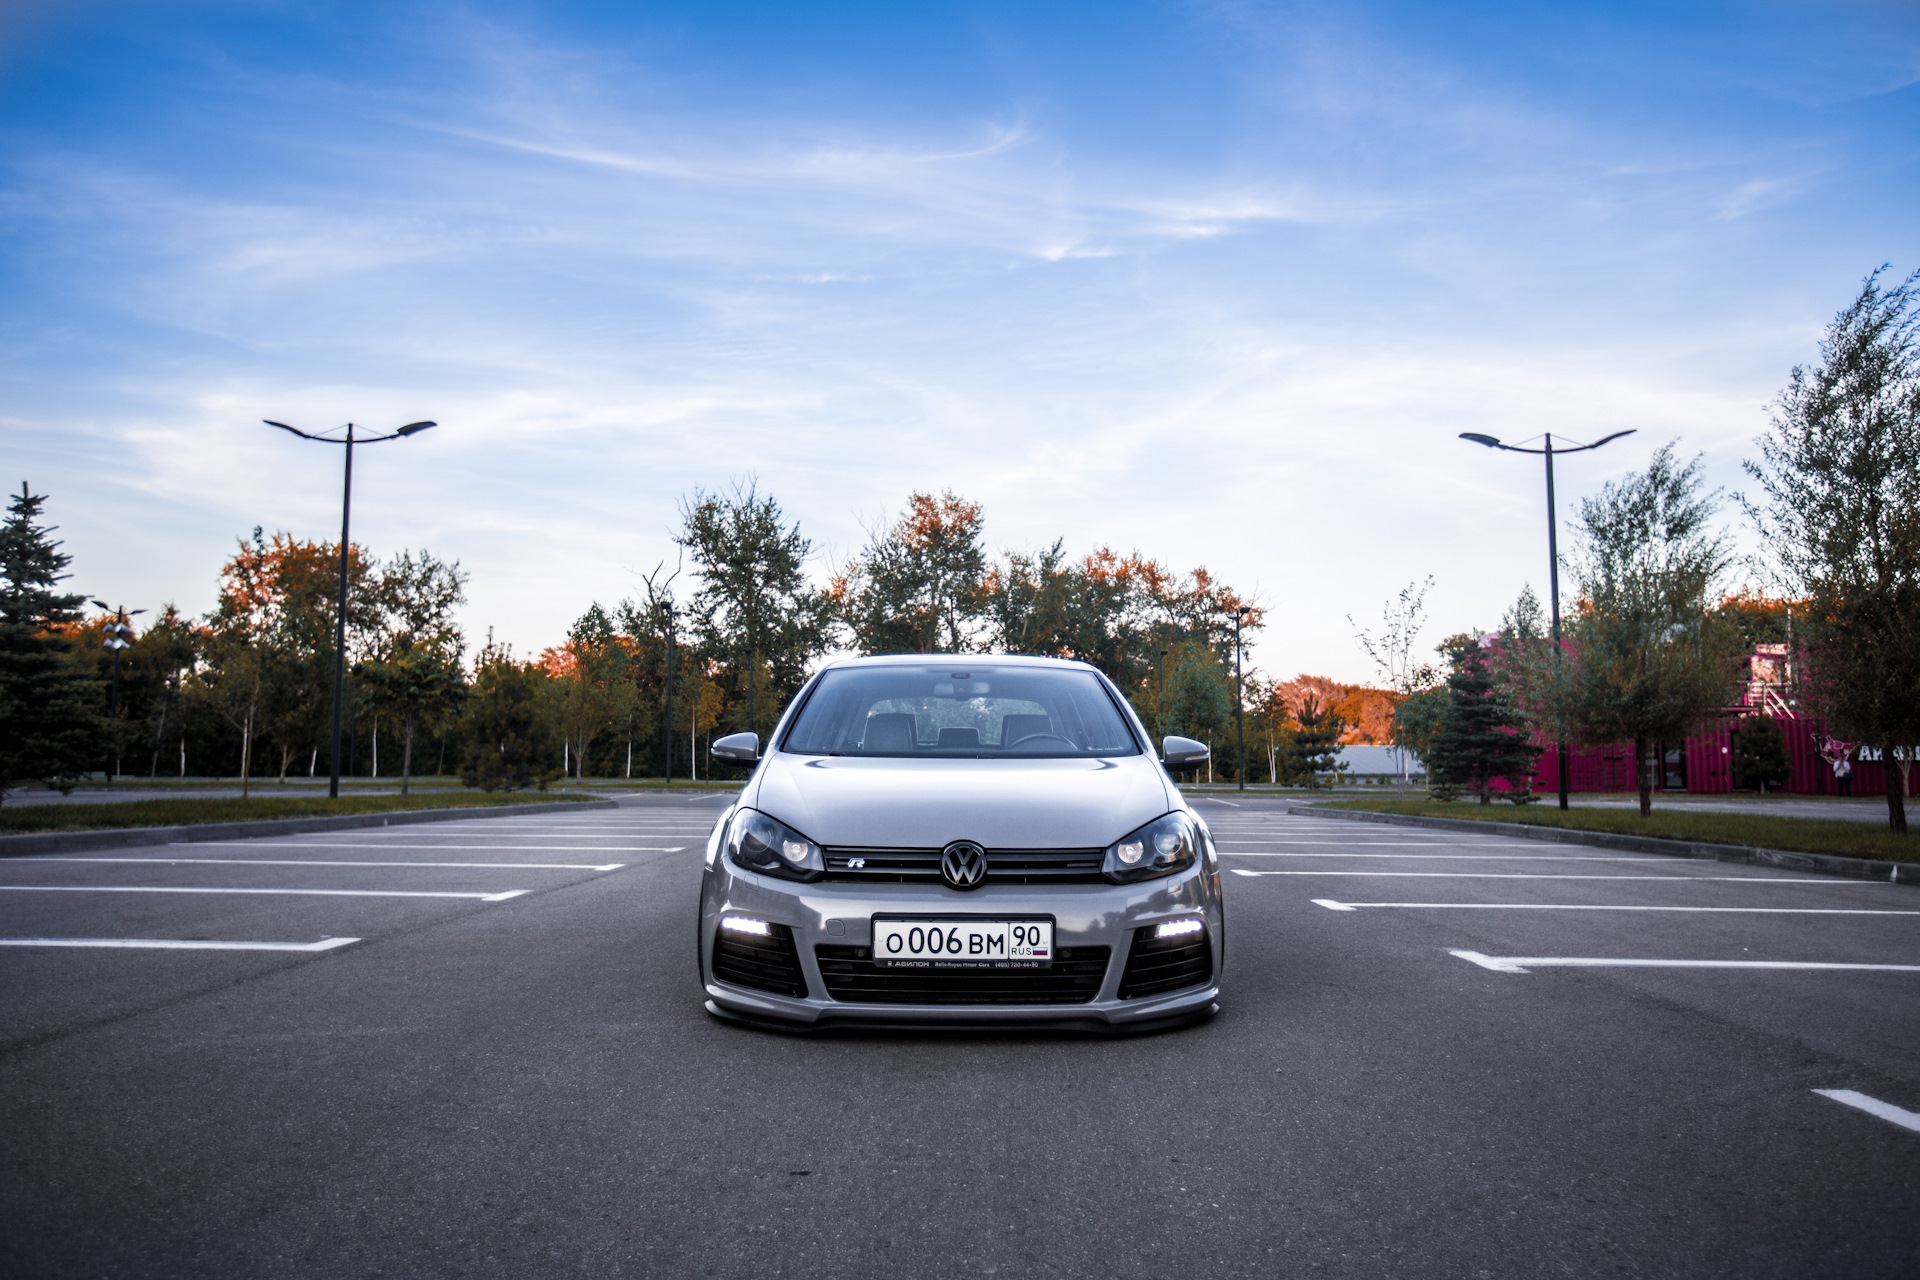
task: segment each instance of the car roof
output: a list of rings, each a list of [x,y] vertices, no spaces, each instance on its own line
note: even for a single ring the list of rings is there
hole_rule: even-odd
[[[822,669],[868,666],[914,666],[968,664],[991,667],[1023,666],[1027,667],[1098,671],[1092,665],[1079,660],[1037,655],[1007,654],[898,654],[866,655],[836,659],[827,663]]]

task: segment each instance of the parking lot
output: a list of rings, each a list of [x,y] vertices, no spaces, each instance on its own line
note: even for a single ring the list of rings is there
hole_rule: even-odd
[[[703,1014],[693,974],[693,907],[703,838],[724,797],[650,795],[609,810],[0,861],[0,1062],[6,1141],[0,1262],[8,1275],[998,1275],[1912,1275],[1920,1249],[1920,1077],[1920,888],[1517,840],[1287,816],[1281,801],[1202,798],[1227,868],[1228,958],[1220,1016],[1182,1032],[1113,1040],[1061,1035],[780,1035],[721,1025]]]

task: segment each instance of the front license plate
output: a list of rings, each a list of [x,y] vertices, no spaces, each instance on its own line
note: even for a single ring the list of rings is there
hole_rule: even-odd
[[[1041,968],[1050,966],[1053,955],[1053,923],[1048,920],[950,920],[874,918],[873,923],[873,960],[879,967],[958,968]]]

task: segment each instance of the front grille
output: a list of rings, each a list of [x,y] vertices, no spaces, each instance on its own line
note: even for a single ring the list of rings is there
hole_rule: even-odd
[[[1213,976],[1212,952],[1207,931],[1156,940],[1153,936],[1154,926],[1150,926],[1136,931],[1118,993],[1120,999],[1142,998],[1208,982]]]
[[[787,925],[770,924],[771,936],[765,938],[724,930],[716,931],[712,965],[715,978],[731,984],[799,998],[807,996],[807,989],[791,930]]]
[[[882,968],[874,965],[868,947],[820,945],[814,949],[829,996],[836,1000],[853,1003],[1038,1005],[1087,1003],[1096,998],[1108,966],[1111,949],[1105,946],[1060,947],[1050,968],[1033,970],[961,970]]]
[[[1043,884],[1104,883],[1101,871],[1105,849],[987,849],[988,870],[984,884]],[[942,884],[940,869],[942,849],[833,847],[825,849],[826,880],[891,883]]]

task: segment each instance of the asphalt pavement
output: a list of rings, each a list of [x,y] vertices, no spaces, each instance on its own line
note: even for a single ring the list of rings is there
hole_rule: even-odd
[[[1912,1276],[1920,1256],[1920,888],[1517,840],[1286,816],[1284,799],[1201,798],[1227,865],[1228,951],[1221,1013],[1189,1029],[1123,1040],[1061,1035],[783,1035],[720,1024],[702,1011],[692,958],[700,847],[723,795],[623,798],[621,809],[0,861],[1,1272],[8,1276],[1421,1276]]]

